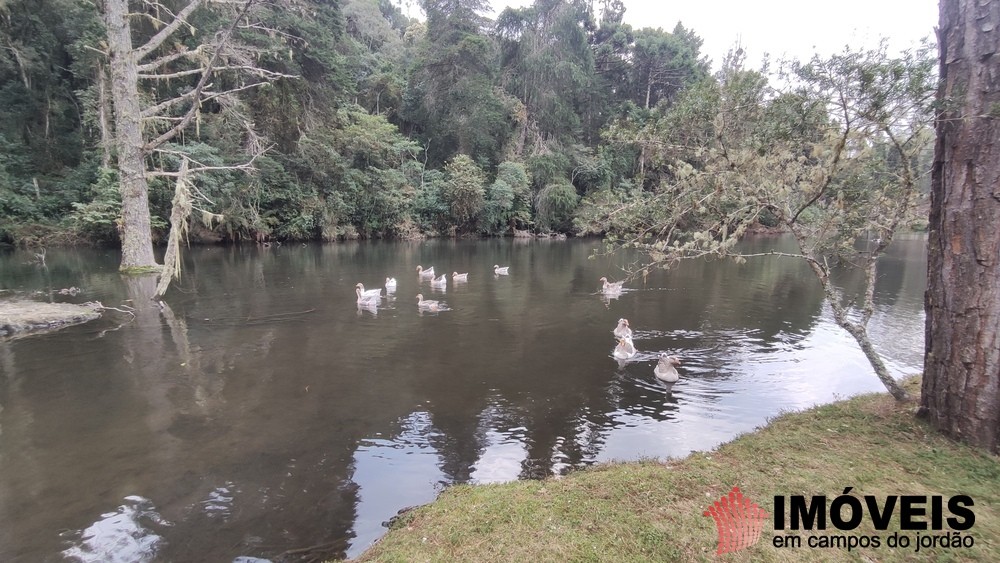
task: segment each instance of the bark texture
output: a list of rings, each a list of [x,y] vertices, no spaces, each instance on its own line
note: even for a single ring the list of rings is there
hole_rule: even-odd
[[[138,58],[132,44],[132,36],[128,18],[128,0],[104,0],[103,5],[110,59],[111,90],[114,108],[115,143],[122,196],[122,217],[121,234],[122,256],[121,269],[156,267],[153,250],[148,199],[148,186],[145,174],[140,98],[137,87],[138,81]]]
[[[925,297],[926,323],[925,369],[922,391],[922,411],[938,429],[957,439],[996,452],[1000,449],[1000,0],[941,0],[939,30],[941,82],[937,96],[943,110],[938,121],[932,182],[928,269],[928,289]]]

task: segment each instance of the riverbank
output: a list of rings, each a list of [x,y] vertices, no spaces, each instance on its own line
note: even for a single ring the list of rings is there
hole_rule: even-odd
[[[946,440],[913,416],[915,402],[898,403],[886,394],[872,394],[779,417],[760,430],[738,438],[710,452],[696,452],[683,459],[607,465],[573,473],[563,478],[447,488],[434,503],[407,512],[395,521],[391,531],[356,561],[669,561],[716,560],[717,536],[713,519],[702,515],[709,505],[736,486],[769,514],[757,544],[725,557],[731,561],[910,561],[931,560],[1000,561],[1000,459]],[[775,532],[773,528],[774,497],[825,495],[828,507],[848,486],[864,508],[866,496],[874,496],[881,509],[892,495],[944,496],[943,517],[949,518],[948,499],[959,494],[973,498],[974,526],[960,535],[973,547],[916,547],[914,540],[951,531],[901,530],[899,503],[886,530],[876,530],[867,509],[858,528],[839,532],[827,521],[828,530]],[[834,536],[869,539],[867,548],[809,547],[808,543],[829,542]],[[774,538],[785,534],[800,537],[801,547],[774,547]],[[913,517],[918,523],[931,521],[931,502],[914,505],[927,512]],[[894,533],[912,541],[907,548],[887,546]],[[919,379],[906,381],[907,391],[919,396]]]

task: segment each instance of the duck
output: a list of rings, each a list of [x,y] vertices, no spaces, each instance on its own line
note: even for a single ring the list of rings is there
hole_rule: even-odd
[[[681,364],[680,358],[670,355],[662,351],[659,355],[659,359],[654,371],[655,377],[662,382],[670,384],[676,383],[679,379],[679,373],[675,367]]]
[[[452,277],[453,281],[458,282],[463,282],[468,281],[468,273],[462,273],[460,274],[456,272],[453,272]]]
[[[418,308],[425,309],[431,311],[436,311],[441,310],[442,306],[441,302],[436,300],[424,300],[422,294],[417,294],[416,296]]]
[[[637,354],[636,348],[630,338],[618,338],[618,345],[613,352],[613,356],[617,359],[622,360],[630,359]]]
[[[501,267],[498,265],[494,265],[494,271],[495,275],[509,275],[509,266]]]
[[[602,291],[605,293],[617,293],[622,291],[623,287],[624,281],[614,282],[609,282],[606,277],[602,277],[599,281],[603,282]]]
[[[432,287],[439,288],[443,288],[447,286],[447,278],[445,274],[443,274],[439,277],[433,278],[430,283]]]
[[[614,336],[620,338],[624,338],[631,339],[633,334],[631,329],[629,325],[629,321],[624,318],[619,319],[616,327],[613,331]]]
[[[381,298],[381,288],[369,290],[365,290],[364,285],[360,282],[356,284],[356,294],[358,298],[358,302],[377,300]]]
[[[423,269],[422,266],[418,265],[417,270],[418,276],[423,277],[428,277],[433,278],[435,275],[434,268],[433,266],[427,269]]]
[[[387,293],[396,291],[397,284],[396,279],[392,277],[387,277],[385,281],[385,288]]]

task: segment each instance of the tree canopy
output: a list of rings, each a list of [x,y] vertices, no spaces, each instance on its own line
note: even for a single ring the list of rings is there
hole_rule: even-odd
[[[307,0],[286,6],[177,0],[169,3],[105,0],[92,5],[60,0],[43,0],[45,18],[34,0],[9,0],[0,7],[0,99],[8,109],[0,118],[0,241],[31,245],[75,241],[123,243],[131,203],[137,198],[147,203],[152,240],[165,240],[177,173],[184,157],[206,214],[195,213],[191,234],[231,240],[293,240],[461,234],[503,235],[518,231],[616,234],[625,223],[648,227],[664,220],[659,203],[681,185],[725,192],[725,197],[687,210],[685,220],[738,234],[755,225],[774,225],[811,195],[797,175],[817,174],[837,146],[830,125],[843,118],[827,103],[835,81],[863,69],[847,52],[842,58],[801,64],[795,71],[800,88],[777,92],[762,69],[745,69],[735,60],[712,76],[696,31],[680,26],[635,29],[624,23],[622,1],[540,0],[489,19],[485,1],[424,0],[425,20],[408,18],[391,0]],[[868,181],[897,174],[900,156],[884,132],[864,153],[864,164],[830,171],[840,203],[885,214]],[[122,144],[132,126],[119,120],[130,111],[115,94],[115,41],[108,32],[107,6],[125,5],[130,10],[128,52],[139,56],[134,84],[142,135]],[[745,197],[786,182],[785,200],[747,207]],[[865,96],[882,81],[896,78],[880,72],[856,78],[851,96]],[[608,221],[597,220],[601,210],[625,202],[642,203]],[[854,155],[863,141],[854,128],[840,152]],[[873,97],[872,110],[898,116],[901,109]],[[144,196],[129,187],[141,176],[148,185]],[[217,40],[230,33],[224,50]],[[184,14],[183,26],[170,18]]]

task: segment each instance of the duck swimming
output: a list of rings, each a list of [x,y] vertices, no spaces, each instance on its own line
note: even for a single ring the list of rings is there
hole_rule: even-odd
[[[396,279],[391,277],[387,277],[385,281],[385,288],[387,293],[396,291],[397,284]]]
[[[675,367],[681,364],[679,357],[665,354],[667,353],[661,351],[658,362],[654,370],[655,377],[662,382],[670,384],[676,383],[679,379],[679,373]]]
[[[509,275],[509,266],[501,267],[497,265],[494,265],[494,273],[497,275]]]
[[[419,277],[428,277],[433,278],[435,275],[434,268],[433,266],[427,269],[423,269],[419,264],[417,267],[417,272]]]
[[[436,300],[424,300],[422,294],[416,295],[418,308],[423,309],[430,311],[437,311],[442,310],[443,307],[441,302]]]
[[[358,298],[358,303],[361,303],[365,301],[378,301],[381,297],[381,288],[369,290],[365,290],[363,283],[356,283],[356,294]]]
[[[607,293],[617,293],[622,291],[623,287],[624,281],[614,282],[609,282],[606,277],[602,277],[599,281],[603,282],[602,292]]]
[[[619,319],[617,327],[613,331],[614,336],[620,338],[624,338],[631,339],[633,334],[631,329],[629,325],[629,321],[624,318]]]
[[[631,339],[629,338],[618,338],[618,345],[613,352],[613,356],[617,359],[622,360],[626,360],[633,357],[638,353]]]
[[[453,272],[452,277],[453,281],[458,282],[463,282],[468,281],[468,273],[464,273],[460,274],[456,272]]]
[[[433,278],[430,283],[431,286],[437,288],[443,288],[447,286],[447,278],[445,274],[443,274],[437,278]]]

